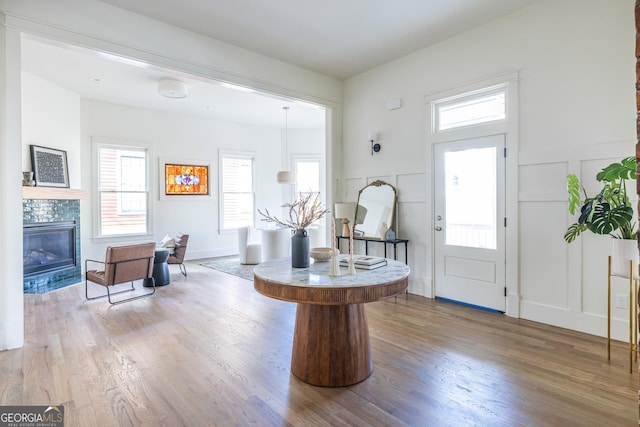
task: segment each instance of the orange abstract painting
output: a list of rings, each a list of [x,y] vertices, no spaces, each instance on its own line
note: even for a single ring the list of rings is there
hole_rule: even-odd
[[[209,167],[202,165],[166,164],[165,165],[165,195],[209,195]]]

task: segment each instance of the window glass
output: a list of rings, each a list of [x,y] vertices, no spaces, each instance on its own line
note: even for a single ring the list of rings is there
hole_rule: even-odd
[[[98,237],[145,234],[149,232],[148,204],[149,196],[147,177],[147,170],[148,154],[146,148],[108,146],[98,145],[98,160],[99,226]]]
[[[314,197],[318,194],[318,199],[323,206],[325,202],[323,195],[320,191],[322,178],[321,177],[321,160],[317,159],[294,159],[296,178],[295,191],[296,189],[295,200],[302,194],[314,193]],[[316,226],[324,223],[325,219],[324,217],[314,222]]]
[[[506,119],[505,91],[501,90],[497,92],[487,93],[459,98],[436,104],[436,130],[444,130],[462,127],[477,124]]]
[[[497,214],[496,210],[497,200],[496,147],[489,147],[450,152],[445,153],[445,189],[446,197],[445,208],[446,212],[445,241],[447,245],[489,249],[497,249]]]
[[[320,161],[314,160],[295,160],[296,186],[297,192],[320,192]]]
[[[222,196],[221,201],[222,205],[221,209],[222,229],[231,229],[246,226],[254,226],[254,162],[253,157],[232,155],[223,155],[221,161],[220,179],[221,179]]]

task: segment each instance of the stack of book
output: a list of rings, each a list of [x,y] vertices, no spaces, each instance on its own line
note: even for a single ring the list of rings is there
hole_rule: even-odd
[[[365,255],[353,255],[353,259],[355,267],[361,269],[365,269],[370,270],[385,266],[388,264],[385,258]],[[348,267],[349,257],[347,256],[345,257],[341,257],[339,262],[341,266]]]

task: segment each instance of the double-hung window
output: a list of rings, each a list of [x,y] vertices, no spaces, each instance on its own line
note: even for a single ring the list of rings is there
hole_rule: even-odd
[[[149,148],[141,146],[118,145],[110,143],[95,142],[94,146],[97,175],[97,196],[96,201],[98,214],[96,218],[95,237],[110,237],[134,235],[145,235],[150,233],[150,216],[149,203],[150,199],[149,184]]]
[[[219,176],[221,192],[220,215],[220,230],[239,228],[243,226],[253,226],[255,220],[254,207],[255,203],[254,182],[254,156],[250,153],[230,152],[220,151],[220,159]]]

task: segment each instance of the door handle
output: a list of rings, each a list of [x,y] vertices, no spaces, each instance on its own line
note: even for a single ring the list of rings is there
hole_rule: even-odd
[[[440,226],[436,226],[435,229],[437,231],[441,231],[442,229],[442,227]]]

